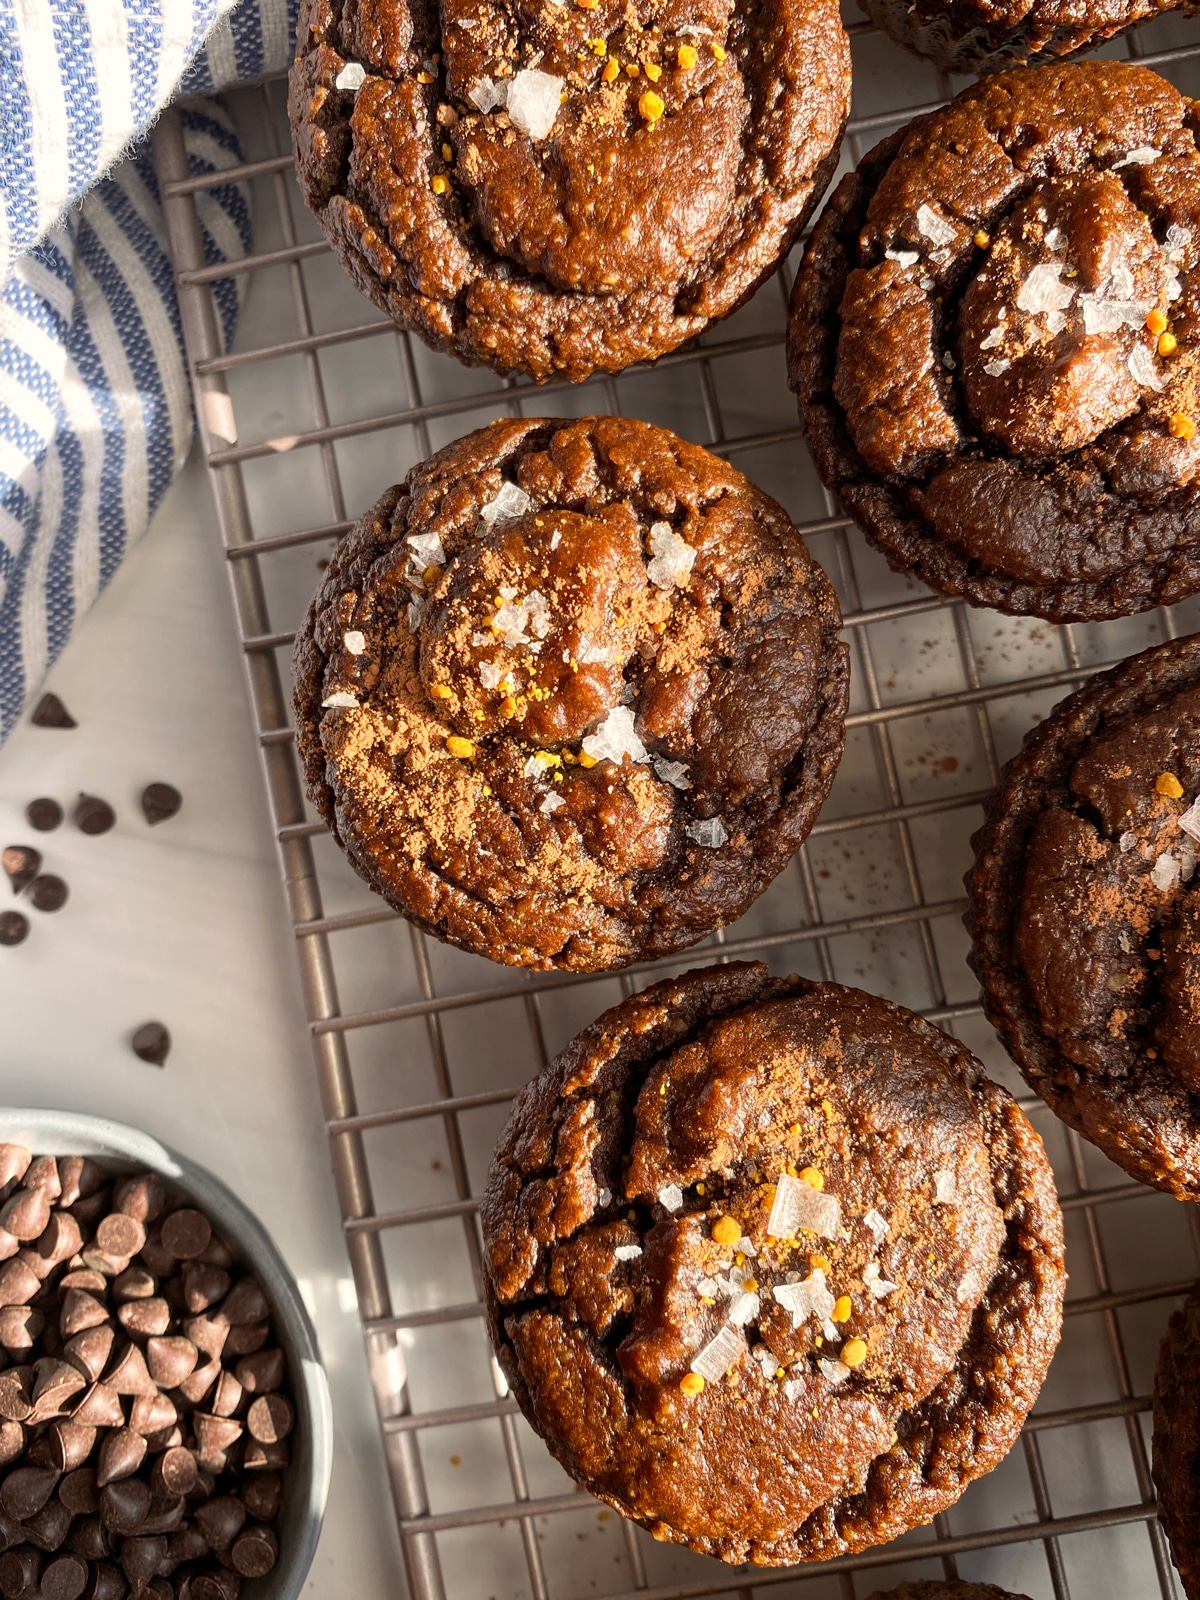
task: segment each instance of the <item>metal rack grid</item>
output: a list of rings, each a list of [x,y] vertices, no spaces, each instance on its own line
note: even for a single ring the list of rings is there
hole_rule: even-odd
[[[802,1593],[806,1600],[853,1600],[902,1577],[957,1576],[1001,1583],[1042,1600],[1107,1594],[1177,1600],[1176,1581],[1154,1512],[1147,1451],[1150,1377],[1167,1314],[1198,1272],[1200,1213],[1131,1182],[1030,1098],[984,1022],[964,957],[961,880],[980,803],[1027,728],[1096,667],[1200,624],[1198,602],[1111,624],[1057,628],[949,603],[887,570],[822,490],[809,464],[782,377],[782,336],[794,257],[740,314],[649,369],[541,389],[458,367],[380,320],[343,277],[303,206],[291,175],[281,80],[234,97],[248,159],[218,180],[190,177],[179,124],[168,114],[154,136],[192,377],[243,651],[409,1589],[418,1600],[565,1600],[605,1594],[631,1600]],[[735,956],[877,989],[961,1036],[1019,1096],[1048,1144],[1066,1214],[1071,1282],[1062,1348],[1018,1449],[934,1525],[860,1557],[782,1572],[730,1568],[652,1540],[575,1489],[522,1420],[485,1345],[476,1207],[491,1147],[516,1088],[585,1021],[653,976]],[[854,688],[845,759],[830,800],[801,854],[744,919],[683,956],[600,977],[521,974],[427,941],[359,885],[302,796],[285,685],[291,638],[331,545],[382,490],[432,449],[498,415],[623,411],[669,425],[728,457],[786,504],[838,588],[853,656]],[[851,20],[856,95],[841,171],[891,129],[962,87],[898,50],[866,23]],[[238,178],[254,186],[257,252],[231,269],[204,267],[196,205],[206,188]],[[1140,58],[1194,93],[1200,88],[1200,29],[1171,14],[1102,52]],[[222,353],[210,284],[234,270],[249,280],[238,345]]]

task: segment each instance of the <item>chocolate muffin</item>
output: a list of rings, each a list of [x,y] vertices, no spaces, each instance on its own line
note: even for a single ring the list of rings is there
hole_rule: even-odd
[[[840,186],[816,226],[791,298],[788,371],[815,462],[824,481],[894,567],[977,604],[1061,621],[1127,615],[1200,590],[1200,411],[1197,400],[1200,294],[1200,165],[1193,103],[1145,68],[1098,61],[1005,74],[982,82],[878,145]]]
[[[500,0],[434,5],[424,0],[304,0],[289,102],[299,180],[308,204],[355,284],[402,327],[469,363],[545,378],[614,371],[672,350],[745,302],[785,255],[834,170],[850,97],[850,56],[835,0],[544,0],[539,5]]]
[[[989,802],[984,826],[975,837],[976,862],[967,879],[973,964],[983,984],[986,1012],[1026,1078],[1053,1110],[1137,1179],[1186,1199],[1200,1200],[1200,895],[1195,870],[1200,844],[1200,634],[1154,647],[1087,682],[1031,733]]]
[[[676,951],[740,915],[798,849],[829,790],[842,749],[849,666],[835,595],[783,509],[723,461],[651,424],[597,416],[579,421],[500,421],[445,448],[385,494],[338,547],[298,638],[295,659],[296,730],[311,797],[360,874],[397,909],[440,938],[503,962],[539,968],[599,969]]]
[[[824,1559],[892,1539],[947,1507],[1007,1453],[1035,1399],[1059,1337],[1064,1280],[1061,1217],[1045,1152],[1022,1112],[963,1046],[907,1011],[850,987],[771,977],[762,963],[704,968],[649,988],[599,1017],[523,1090],[500,1141],[481,1208],[492,1341],[519,1405],[566,1470],[588,1489],[656,1535],[728,1561],[776,1564]]]
[[[915,0],[860,0],[872,20],[900,44],[929,59],[946,72],[969,74],[988,73],[1019,65],[1052,61],[1095,46],[1131,27],[1175,9],[1182,9],[1185,16],[1194,14],[1193,0],[1088,0],[1084,5],[1066,0],[1008,0],[1004,4],[982,3],[978,0]]]
[[[1188,1600],[1200,1598],[1200,1372],[1200,1284],[1172,1316],[1160,1352],[1154,1391],[1152,1452],[1152,1472],[1158,1494],[1159,1518],[1170,1544],[1172,1557]]]
[[[989,1584],[978,1584],[959,1580],[943,1581],[922,1581],[907,1583],[888,1591],[878,1591],[867,1600],[1028,1600],[1027,1596],[1019,1596]]]

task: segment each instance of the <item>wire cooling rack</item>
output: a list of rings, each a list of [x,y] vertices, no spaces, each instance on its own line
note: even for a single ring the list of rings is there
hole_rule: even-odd
[[[854,1600],[901,1578],[953,1576],[996,1582],[1038,1599],[1178,1597],[1154,1507],[1147,1448],[1153,1361],[1170,1310],[1198,1272],[1200,1211],[1138,1186],[1029,1098],[983,1019],[964,951],[962,880],[981,801],[1026,730],[1096,667],[1200,624],[1197,602],[1112,624],[1059,628],[948,603],[889,571],[825,495],[807,458],[783,375],[782,340],[794,259],[739,313],[688,348],[618,377],[536,388],[465,368],[393,330],[348,283],[303,207],[291,173],[281,80],[234,97],[248,160],[231,175],[253,185],[257,252],[235,268],[249,280],[237,347],[221,354],[210,284],[230,270],[204,267],[196,209],[214,180],[190,178],[178,124],[167,115],[154,135],[195,395],[223,539],[304,995],[409,1589],[415,1600],[658,1600],[800,1594],[807,1600]],[[482,1318],[477,1204],[492,1147],[515,1090],[584,1023],[652,977],[730,956],[760,956],[775,970],[856,983],[911,1006],[964,1039],[1023,1100],[1052,1154],[1067,1222],[1070,1287],[1063,1342],[1038,1406],[1010,1458],[929,1528],[861,1557],[785,1572],[731,1568],[654,1541],[574,1488],[521,1418],[489,1353]],[[519,973],[428,941],[368,893],[303,799],[286,696],[291,639],[334,541],[384,489],[433,449],[499,415],[584,414],[617,411],[659,422],[725,455],[787,506],[839,590],[854,661],[846,756],[829,802],[801,854],[742,920],[684,957],[593,979]],[[856,99],[841,171],[899,124],[962,87],[852,20]],[[1200,27],[1171,14],[1103,52],[1141,57],[1195,95],[1200,89]]]

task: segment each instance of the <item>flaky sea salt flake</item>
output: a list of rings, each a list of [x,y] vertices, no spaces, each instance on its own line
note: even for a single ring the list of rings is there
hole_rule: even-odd
[[[827,1238],[837,1238],[840,1225],[840,1205],[836,1198],[786,1174],[781,1174],[776,1181],[775,1195],[767,1225],[767,1235],[778,1238],[794,1238],[799,1230],[808,1230]]]
[[[508,83],[504,81],[497,82],[485,76],[469,90],[467,98],[484,114],[503,107],[507,100]]]
[[[873,1208],[864,1215],[862,1220],[873,1235],[878,1245],[886,1239],[889,1223],[877,1209]]]
[[[979,350],[984,351],[997,347],[1002,341],[1006,330],[1002,321],[995,326],[979,344]]]
[[[1022,285],[1016,299],[1018,309],[1034,315],[1046,312],[1061,311],[1071,304],[1075,291],[1071,286],[1061,282],[1062,263],[1038,263],[1033,267]]]
[[[537,142],[547,137],[553,127],[559,112],[564,81],[561,77],[550,75],[534,69],[523,69],[509,82],[506,105],[509,117],[516,128]]]
[[[1053,251],[1061,249],[1066,241],[1061,229],[1053,227],[1044,234],[1044,242],[1047,248]]]
[[[366,76],[365,68],[358,62],[346,62],[335,79],[334,85],[337,90],[355,93],[361,88]]]
[[[818,1359],[818,1368],[822,1374],[832,1386],[837,1387],[844,1383],[850,1375],[851,1369],[839,1360]]]
[[[690,1370],[700,1375],[708,1382],[718,1382],[732,1366],[736,1364],[746,1347],[744,1337],[734,1328],[725,1326],[705,1345],[692,1361]]]
[[[957,1190],[955,1174],[951,1169],[941,1169],[935,1174],[933,1203],[952,1205],[957,1203]]]
[[[615,648],[588,641],[578,652],[576,658],[581,665],[600,664],[615,664],[619,653]]]
[[[1135,847],[1137,843],[1137,835],[1132,832],[1126,832],[1121,835],[1118,841],[1119,849],[1120,853],[1124,854]]]
[[[530,496],[516,484],[505,480],[500,487],[495,496],[481,507],[479,512],[480,520],[489,527],[518,518],[528,511],[532,503]]]
[[[760,1298],[757,1293],[741,1291],[731,1299],[727,1312],[728,1321],[734,1326],[746,1326],[758,1317],[760,1308]]]
[[[835,1308],[836,1299],[826,1285],[824,1269],[816,1268],[804,1281],[776,1283],[772,1290],[772,1298],[791,1315],[793,1328],[799,1328],[810,1316],[824,1322]]]
[[[923,236],[929,239],[934,246],[948,245],[954,241],[957,231],[954,226],[938,214],[926,203],[921,203],[916,214],[917,227]]]
[[[681,1209],[683,1202],[683,1194],[679,1185],[672,1183],[664,1186],[657,1193],[657,1200],[667,1211],[674,1213]]]
[[[598,1189],[597,1199],[599,1206],[603,1208],[609,1206],[613,1200],[612,1191],[606,1185]]]
[[[358,630],[351,630],[344,633],[343,638],[343,644],[348,653],[356,657],[364,654],[366,650],[366,641],[365,634]]]
[[[346,708],[357,708],[360,703],[358,699],[354,694],[347,691],[338,691],[331,694],[321,702],[323,708],[341,709]]]
[[[885,250],[884,255],[886,259],[894,261],[903,268],[908,268],[915,265],[920,260],[919,252],[907,250]]]
[[[879,1262],[870,1262],[864,1269],[864,1282],[870,1294],[876,1299],[882,1299],[896,1291],[898,1285],[882,1277]]]
[[[1001,375],[1011,367],[1011,360],[1000,358],[984,364],[983,370],[987,375],[995,377]]]
[[[715,1299],[719,1293],[720,1285],[716,1279],[709,1277],[703,1277],[695,1284],[696,1294],[702,1298]]]
[[[597,761],[608,760],[620,763],[626,754],[635,763],[649,762],[649,755],[635,729],[633,712],[627,707],[618,705],[612,709],[596,730],[581,741],[582,750]]]
[[[650,527],[649,544],[652,559],[647,563],[646,571],[649,581],[656,586],[667,590],[687,586],[696,557],[696,551],[665,522],[657,522]]]
[[[672,762],[660,757],[652,757],[652,765],[656,776],[663,782],[681,790],[691,789],[687,766],[681,762]]]
[[[643,1254],[641,1246],[629,1244],[617,1246],[614,1251],[614,1256],[617,1261],[630,1261],[638,1258]]]
[[[423,569],[432,566],[443,566],[446,560],[445,551],[440,537],[435,531],[431,533],[408,536],[405,542],[413,552]]]
[[[1160,153],[1154,146],[1141,146],[1129,151],[1113,164],[1113,171],[1130,165],[1147,165],[1157,160]]]
[[[737,1240],[734,1246],[735,1251],[742,1254],[751,1259],[756,1258],[758,1253],[756,1247],[748,1237],[744,1236]]]
[[[407,606],[407,622],[410,633],[416,633],[419,629],[428,605],[428,600],[422,596],[414,596]],[[484,641],[490,643],[490,639]]]
[[[538,808],[540,812],[549,815],[566,804],[564,797],[559,793],[551,791],[544,798]]]
[[[752,1348],[750,1353],[759,1366],[765,1379],[769,1381],[774,1378],[780,1364],[774,1353],[768,1346],[760,1343]]]
[[[1165,387],[1165,381],[1159,372],[1152,354],[1142,343],[1136,343],[1133,348],[1127,361],[1128,370],[1139,385],[1155,391],[1162,391]]]
[[[480,663],[478,674],[481,685],[484,689],[493,690],[498,687],[504,675],[504,671],[499,664],[485,661]]]
[[[712,849],[719,848],[727,842],[729,835],[720,817],[715,817],[688,824],[685,829],[686,834],[702,847]]]
[[[1177,818],[1180,829],[1193,840],[1200,842],[1200,796]]]
[[[1151,880],[1155,887],[1162,891],[1168,891],[1181,878],[1181,862],[1172,852],[1167,851],[1158,856],[1151,871]]]

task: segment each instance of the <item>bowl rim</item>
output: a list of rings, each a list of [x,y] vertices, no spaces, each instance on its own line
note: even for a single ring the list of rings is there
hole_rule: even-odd
[[[123,1160],[154,1170],[184,1191],[224,1229],[228,1229],[261,1280],[295,1349],[299,1389],[295,1399],[307,1423],[307,1505],[296,1504],[295,1526],[285,1544],[281,1541],[279,1562],[261,1590],[255,1584],[251,1591],[275,1600],[298,1600],[313,1562],[327,1506],[333,1458],[333,1417],[328,1381],[313,1323],[291,1272],[263,1223],[227,1184],[208,1169],[142,1129],[103,1116],[48,1107],[30,1107],[1,1104],[0,1109],[0,1140],[24,1143],[36,1153],[86,1155]],[[299,1453],[292,1470],[305,1458]]]

